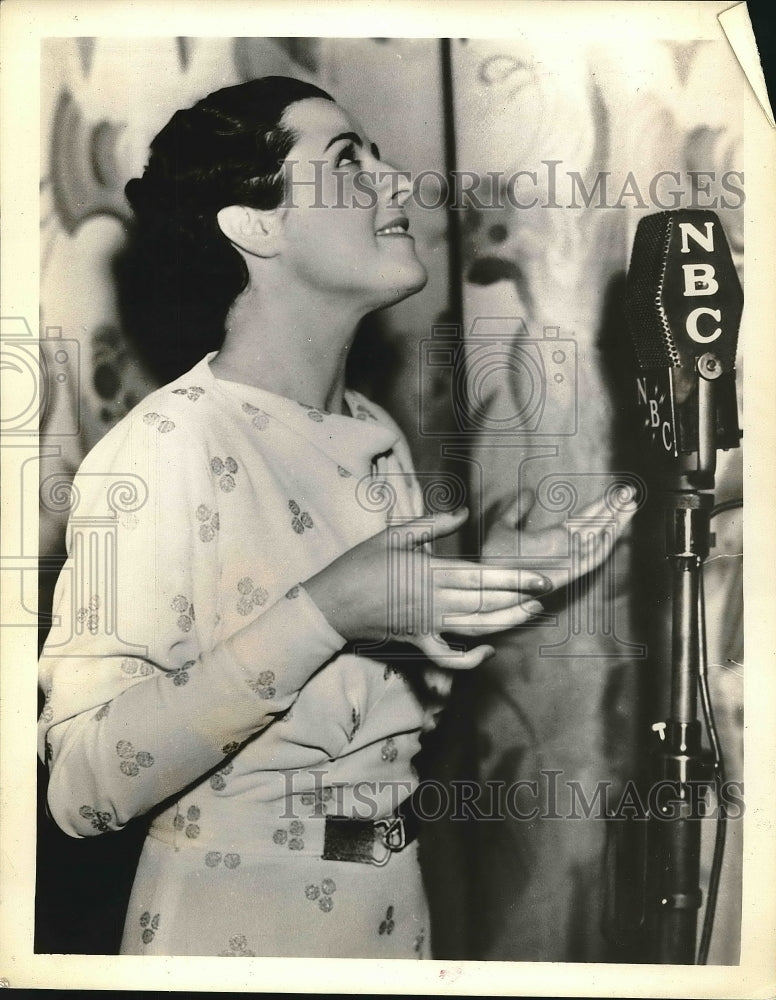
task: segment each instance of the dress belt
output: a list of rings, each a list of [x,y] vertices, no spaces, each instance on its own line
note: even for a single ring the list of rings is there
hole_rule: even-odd
[[[392,855],[400,852],[417,839],[421,821],[416,805],[419,789],[387,816],[373,821],[333,815],[310,816],[303,821],[296,819],[287,822],[285,817],[269,818],[253,824],[250,837],[221,835],[214,830],[209,837],[200,836],[199,827],[194,825],[198,817],[186,817],[179,827],[156,821],[149,828],[148,835],[179,851],[193,851],[208,853],[232,852],[235,857],[284,856],[289,849],[296,856],[318,857],[325,860],[367,863],[380,867],[388,863]]]
[[[393,854],[401,851],[417,838],[420,826],[420,818],[416,809],[417,791],[400,805],[390,816],[374,821],[353,819],[347,817],[327,816],[325,822],[323,852],[321,856],[324,860],[345,861],[367,863],[380,867],[386,865]]]

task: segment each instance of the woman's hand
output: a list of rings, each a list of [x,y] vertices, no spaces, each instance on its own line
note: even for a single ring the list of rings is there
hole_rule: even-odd
[[[619,503],[613,506],[604,496],[592,502],[573,518],[575,523],[586,522],[588,526],[584,533],[578,533],[579,547],[575,553],[573,567],[569,566],[570,549],[568,527],[563,523],[532,532],[525,525],[534,498],[531,491],[521,491],[517,499],[501,503],[486,516],[486,530],[482,553],[483,563],[497,560],[501,567],[532,568],[535,574],[545,577],[548,590],[561,588],[593,571],[605,561],[611,553],[618,536],[622,535],[639,505],[635,496],[630,503],[625,492],[619,496]],[[563,559],[563,565],[553,565],[552,561]],[[520,537],[520,555],[518,555],[518,533]]]
[[[464,509],[395,525],[349,550],[303,585],[333,627],[348,641],[380,641],[390,638],[412,643],[441,667],[467,669],[478,666],[494,652],[491,646],[479,645],[467,650],[453,650],[441,636],[442,631],[474,636],[506,630],[527,622],[542,606],[529,595],[549,588],[542,575],[519,568],[487,567],[466,560],[434,557],[427,551],[429,541],[455,533],[465,522],[469,513]]]

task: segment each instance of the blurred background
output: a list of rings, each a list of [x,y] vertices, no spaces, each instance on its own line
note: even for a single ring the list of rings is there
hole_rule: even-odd
[[[176,110],[221,87],[271,73],[302,77],[320,85],[356,116],[389,161],[424,179],[408,214],[430,279],[423,293],[365,320],[353,353],[350,381],[388,409],[406,431],[429,502],[464,489],[473,512],[468,535],[458,540],[459,550],[475,555],[490,516],[523,489],[532,491],[521,512],[532,528],[565,522],[612,483],[614,474],[649,476],[649,461],[638,441],[632,354],[623,316],[623,286],[636,224],[643,214],[673,207],[711,207],[718,211],[743,280],[742,77],[725,40],[649,41],[634,49],[594,41],[358,38],[120,38],[49,38],[42,50],[41,261],[41,332],[62,344],[61,379],[43,415],[41,478],[71,476],[95,442],[160,382],[161,375],[135,342],[120,312],[113,263],[127,240],[126,180],[142,172],[150,141]],[[568,782],[579,782],[589,799],[598,782],[609,782],[614,794],[641,771],[650,723],[664,717],[667,686],[666,633],[670,612],[659,518],[648,502],[605,570],[547,600],[544,619],[500,638],[496,656],[474,676],[457,677],[449,710],[428,740],[424,774],[442,783],[539,781],[540,795],[550,794],[546,775],[558,773],[557,813],[568,816]],[[516,961],[639,961],[636,882],[624,886],[632,911],[613,914],[607,826],[600,818],[553,819],[546,800],[543,818],[489,822],[447,817],[427,826],[422,847],[435,930],[432,945],[435,957]],[[40,772],[36,952],[110,953],[115,951],[143,831],[140,822],[120,834],[77,843],[60,834],[44,814],[45,774]],[[742,779],[742,511],[733,509],[715,520],[716,544],[706,571],[710,681],[730,778]],[[738,962],[742,831],[731,826],[710,963]],[[41,635],[63,549],[66,511],[48,502],[41,506]],[[741,449],[720,455],[716,499],[741,497]],[[464,170],[476,195],[445,198],[433,176]],[[522,170],[511,204],[497,185]],[[710,864],[712,830],[704,840],[703,878]],[[465,350],[468,378],[462,382],[456,359]]]

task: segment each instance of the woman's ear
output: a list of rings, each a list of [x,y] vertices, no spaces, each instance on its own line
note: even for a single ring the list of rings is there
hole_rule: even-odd
[[[271,257],[276,255],[280,221],[278,210],[263,210],[241,205],[231,205],[218,210],[217,221],[222,232],[236,247],[249,254],[261,257]]]

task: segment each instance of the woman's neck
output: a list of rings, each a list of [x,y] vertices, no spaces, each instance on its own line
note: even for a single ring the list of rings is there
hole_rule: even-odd
[[[360,315],[349,315],[340,303],[315,302],[313,309],[309,296],[263,294],[260,298],[250,287],[234,303],[227,317],[225,338],[221,350],[210,363],[215,377],[246,384],[335,413],[344,413],[345,372],[348,353]]]

